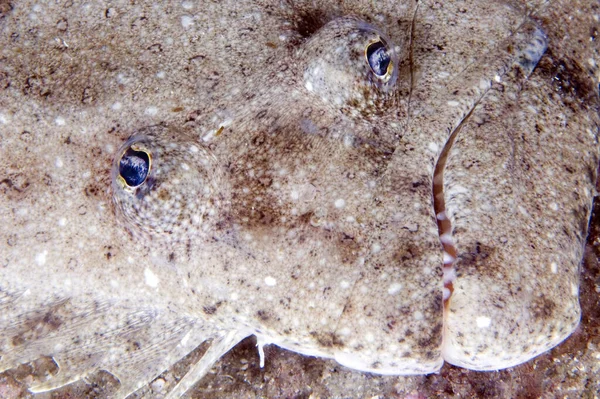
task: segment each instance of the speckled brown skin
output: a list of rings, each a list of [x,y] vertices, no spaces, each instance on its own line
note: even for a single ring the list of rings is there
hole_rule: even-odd
[[[12,262],[27,262],[41,266],[55,263],[53,251],[44,252],[47,247],[56,248],[47,243],[66,241],[72,246],[64,249],[70,254],[60,254],[62,258],[76,261],[65,265],[79,274],[95,265],[103,265],[102,269],[94,266],[88,281],[110,281],[121,275],[120,283],[129,286],[127,294],[120,287],[100,286],[88,298],[98,300],[120,297],[125,308],[164,306],[175,292],[182,292],[181,284],[168,277],[167,271],[151,270],[152,274],[144,275],[145,257],[156,258],[157,254],[125,233],[127,227],[115,222],[108,188],[110,184],[109,171],[114,153],[128,135],[149,124],[165,121],[169,126],[165,131],[175,131],[178,136],[185,118],[177,115],[184,111],[198,110],[186,135],[215,135],[210,150],[215,152],[217,159],[226,159],[230,152],[234,161],[223,163],[232,175],[239,176],[239,182],[232,180],[232,186],[226,189],[239,195],[229,209],[231,218],[241,218],[241,231],[257,233],[259,238],[254,243],[241,245],[249,258],[255,258],[259,252],[266,259],[273,255],[255,248],[270,248],[289,238],[273,234],[273,206],[263,209],[256,202],[256,196],[248,196],[243,187],[254,187],[263,194],[269,194],[259,176],[250,174],[249,162],[263,163],[271,169],[273,161],[280,160],[279,168],[296,159],[298,163],[287,164],[288,169],[311,163],[307,155],[307,139],[288,130],[282,130],[292,138],[284,142],[269,134],[267,128],[299,117],[304,110],[287,97],[282,101],[280,96],[289,95],[289,91],[283,90],[270,97],[262,94],[270,79],[281,83],[273,84],[271,90],[282,87],[302,88],[302,74],[286,72],[302,65],[303,58],[297,59],[297,49],[304,45],[302,37],[314,34],[327,21],[339,15],[354,14],[384,28],[396,44],[400,45],[400,67],[397,92],[397,110],[392,115],[399,125],[396,129],[404,133],[397,143],[393,135],[386,137],[391,131],[389,120],[359,122],[355,130],[355,139],[373,140],[375,132],[368,128],[379,127],[377,136],[383,136],[374,150],[365,151],[359,146],[352,152],[335,150],[336,146],[342,148],[343,140],[325,140],[336,136],[316,136],[309,144],[327,143],[314,146],[320,157],[336,154],[338,158],[327,159],[324,165],[342,167],[345,163],[375,171],[384,164],[387,170],[403,172],[386,174],[379,180],[381,208],[393,210],[388,216],[384,211],[382,218],[389,220],[401,210],[404,214],[395,221],[405,224],[406,229],[393,230],[389,227],[378,227],[373,223],[365,222],[372,236],[360,245],[349,242],[334,246],[335,234],[322,237],[323,242],[332,244],[320,250],[320,256],[344,260],[365,248],[373,249],[375,244],[385,249],[370,257],[374,264],[380,256],[383,264],[394,264],[385,259],[388,240],[373,242],[378,230],[394,232],[389,241],[401,234],[403,246],[401,259],[404,264],[420,268],[418,259],[428,250],[436,259],[428,260],[432,264],[440,264],[441,253],[436,253],[437,245],[430,201],[431,174],[436,158],[448,135],[461,119],[461,110],[455,114],[445,106],[446,95],[480,81],[480,77],[469,69],[461,74],[465,66],[474,62],[492,66],[487,69],[471,68],[484,77],[498,69],[498,64],[485,61],[486,48],[498,50],[489,43],[490,37],[497,37],[496,42],[504,39],[510,27],[518,25],[525,20],[525,10],[517,8],[512,9],[490,5],[465,5],[464,10],[452,10],[434,5],[420,4],[418,10],[393,5],[372,9],[355,4],[341,10],[325,4],[318,10],[305,8],[300,4],[286,10],[258,3],[238,5],[232,12],[241,15],[248,15],[248,9],[256,8],[266,15],[273,14],[278,18],[264,18],[259,21],[256,12],[246,19],[253,29],[232,30],[226,19],[220,20],[209,18],[211,11],[206,8],[201,13],[178,6],[161,11],[144,8],[113,7],[105,10],[89,8],[76,11],[62,10],[59,5],[55,12],[45,10],[31,11],[23,2],[12,7],[3,5],[2,13],[7,13],[2,24],[6,32],[18,32],[16,36],[5,35],[5,40],[12,43],[4,47],[3,91],[8,95],[1,100],[3,123],[11,128],[3,131],[3,169],[7,174],[3,196],[19,210],[6,215],[7,219],[26,228],[6,231],[6,246],[11,248],[4,267],[8,270]],[[590,83],[585,77],[589,58],[597,59],[596,54],[578,51],[575,56],[567,54],[568,45],[559,41],[565,37],[551,34],[566,27],[553,27],[554,19],[545,16],[557,13],[558,2],[540,13],[539,19],[550,36],[551,59],[546,59],[546,76],[537,69],[531,81],[541,85],[542,89],[531,89],[522,91],[543,97],[549,91],[556,90],[562,103],[545,104],[542,108],[553,106],[563,110],[567,108],[574,116],[593,114],[598,101],[589,92]],[[189,316],[193,318],[198,309],[202,309],[202,318],[220,318],[221,323],[247,324],[251,327],[258,325],[273,337],[282,337],[283,329],[294,321],[286,318],[307,312],[305,298],[298,305],[278,306],[271,311],[291,315],[283,317],[270,313],[263,305],[264,301],[246,303],[240,313],[251,321],[230,318],[235,312],[228,302],[211,299],[213,295],[195,295],[183,308],[177,303],[177,311],[163,316],[164,327],[175,323],[185,326]],[[187,25],[190,21],[183,14],[198,14],[193,27],[215,25],[217,32],[223,32],[232,49],[222,50],[222,39],[213,31],[207,30],[191,37],[192,44],[182,48],[169,43],[169,36],[155,36],[152,25],[160,26],[164,32],[166,19],[171,18],[175,33],[181,31],[181,24]],[[310,188],[303,191],[302,184],[286,179],[285,183],[298,185],[299,200],[304,195],[331,206],[325,213],[305,209],[318,217],[305,220],[296,216],[297,223],[306,223],[306,229],[323,222],[318,216],[338,212],[336,193],[319,192],[315,195]],[[335,336],[335,331],[325,329],[315,335],[311,334],[310,324],[318,320],[309,320],[307,341],[302,341],[304,347],[318,347],[323,356],[331,356],[334,347],[347,344]],[[350,315],[353,309],[370,307],[378,311],[389,306],[390,296],[364,296],[353,295],[350,308],[344,308],[344,314]],[[335,119],[334,109],[327,108],[321,122],[303,126],[312,132],[326,126],[350,126],[346,120]],[[41,287],[62,286],[71,272],[51,271],[38,278]],[[430,301],[439,303],[439,272],[432,268],[430,278],[409,273],[407,278],[414,278],[416,283],[431,284],[438,289]],[[184,262],[191,258],[189,249],[174,244],[175,248],[165,256],[167,262]],[[286,272],[291,275],[297,270],[277,270],[272,274],[260,275],[259,280],[270,276],[277,281],[277,288],[284,292],[295,286],[286,287]],[[484,30],[465,37],[464,30],[470,31],[468,19],[459,17],[464,13],[503,23],[483,24],[476,18],[470,22],[471,28]],[[574,249],[584,234],[584,228],[576,223],[586,219],[584,210],[571,221],[571,230],[581,234],[571,245]],[[338,233],[358,239],[357,233],[352,231],[351,222],[342,222],[337,225]],[[572,36],[590,35],[589,25],[572,23]],[[77,300],[69,303],[58,302],[53,309],[62,309],[68,314],[78,307]],[[465,110],[475,102],[480,93],[459,93],[460,98],[466,99]],[[60,323],[43,317],[40,313],[41,326],[48,329],[60,328]],[[317,187],[330,187],[333,174],[320,176]],[[110,314],[96,308],[100,326],[110,321]],[[151,288],[157,276],[161,287],[168,294],[158,295]],[[458,248],[468,248],[468,234],[461,237],[458,229]],[[342,294],[330,294],[331,303],[347,304]],[[32,14],[53,23],[31,30],[37,23]],[[420,203],[424,213],[416,213],[402,204]],[[157,331],[168,331],[174,341],[186,328],[175,331],[162,329],[159,322]],[[467,143],[466,153],[470,150],[480,157],[486,155],[479,148]],[[73,245],[75,238],[93,245],[83,245],[84,255]],[[389,147],[410,156],[395,156],[387,161]],[[360,209],[350,195],[351,201],[344,197],[346,209]],[[397,190],[403,193],[402,203],[386,194]],[[354,276],[347,284],[359,286],[366,277]],[[276,153],[260,152],[259,144],[278,149]],[[349,180],[333,181],[337,184],[341,183],[349,193],[353,190]],[[199,341],[213,333],[200,328],[197,334]],[[279,43],[279,34],[288,34],[289,46]],[[451,156],[448,171],[460,176]],[[391,285],[387,281],[376,290],[386,294]],[[407,245],[416,230],[420,236],[415,245]],[[224,252],[231,248],[231,241],[221,239]],[[84,287],[66,288],[67,293],[85,291]],[[292,342],[307,334],[294,330]],[[431,325],[423,331],[435,331],[436,322],[425,319]],[[505,93],[524,84],[517,79]],[[230,120],[234,122],[221,131],[218,124]],[[402,337],[407,335],[405,329],[390,328]],[[258,101],[253,104],[246,93],[258,95]],[[175,355],[179,357],[194,346],[190,344]],[[340,273],[333,272],[330,279],[339,283]],[[27,153],[26,159],[37,161],[25,166],[22,153]],[[323,306],[319,313],[327,312],[324,303],[318,300],[316,306]],[[139,271],[133,279],[127,278],[133,268]],[[44,289],[35,294],[47,302]],[[436,346],[435,341],[428,344],[423,341],[412,349],[427,345]],[[359,332],[366,335],[368,331],[357,327],[352,337]],[[136,341],[133,350],[145,345],[144,341]],[[576,160],[568,164],[581,164],[581,158],[571,154]],[[202,280],[201,276],[187,277],[196,283]],[[82,39],[75,36],[75,32],[88,32]],[[43,213],[43,217],[30,217],[36,210]],[[492,123],[503,126],[506,122],[499,118]],[[119,306],[112,308],[117,323]],[[262,123],[255,120],[265,108]],[[127,305],[128,296],[136,301],[136,305]],[[375,312],[377,318],[387,319],[388,315]],[[118,29],[118,36],[110,31],[111,24]],[[264,45],[254,46],[242,45],[255,41]],[[575,175],[581,178],[585,175],[575,167]],[[389,270],[381,271],[375,268],[379,274],[389,276]],[[320,109],[319,99],[314,99],[314,108]],[[575,152],[577,147],[565,144],[568,150]],[[423,126],[427,126],[428,136],[423,138]],[[413,48],[412,57],[407,57],[407,48]],[[426,310],[433,306],[419,300]],[[151,329],[147,343],[154,343]],[[456,141],[457,148],[465,145],[460,139]],[[564,205],[579,209],[572,201]],[[31,360],[23,354],[17,361]],[[376,332],[378,323],[368,323]],[[359,354],[363,349],[355,347],[352,352]],[[551,86],[552,80],[561,82],[559,86]],[[377,160],[365,163],[355,162],[366,159]],[[346,396],[340,393],[330,393],[329,396]],[[535,156],[541,156],[539,152],[527,150]],[[218,115],[214,121],[205,115]],[[592,18],[595,12],[591,9],[587,17]],[[238,41],[238,33],[243,36],[243,43]],[[440,121],[439,128],[434,128],[436,119]],[[383,345],[378,334],[375,342]],[[166,350],[170,344],[165,341],[162,345]],[[60,167],[69,173],[60,175]],[[28,214],[22,210],[31,204]],[[436,50],[427,51],[430,43]],[[53,311],[51,315],[61,315],[60,311]],[[47,32],[45,26],[56,26]],[[50,226],[51,230],[34,228]],[[504,113],[503,109],[496,109],[496,113]],[[270,184],[282,178],[274,177]],[[250,201],[255,206],[243,206]],[[439,22],[428,26],[430,20]],[[392,276],[399,271],[392,268]],[[182,59],[188,60],[187,64],[181,64]],[[591,159],[583,164],[594,164]],[[475,183],[486,183],[479,178]],[[586,50],[596,50],[588,45]],[[493,59],[499,58],[492,51]],[[159,352],[155,359],[162,359]],[[580,107],[580,99],[586,103]],[[585,147],[583,151],[589,153],[589,148]],[[519,233],[527,234],[519,227]],[[141,321],[148,315],[140,315]],[[509,122],[516,123],[514,116]],[[256,125],[265,127],[256,130]],[[86,170],[78,165],[87,165]],[[465,209],[463,204],[456,209]],[[269,396],[278,396],[273,391]],[[191,320],[189,329],[195,324]],[[244,84],[239,83],[242,75]],[[274,296],[284,296],[278,292]],[[364,363],[360,368],[367,369]]]

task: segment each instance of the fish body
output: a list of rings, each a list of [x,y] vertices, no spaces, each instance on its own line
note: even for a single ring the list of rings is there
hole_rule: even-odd
[[[528,10],[488,2],[463,10],[474,18],[459,17],[459,10],[436,8],[434,4],[382,2],[376,6],[356,2],[340,8],[326,3],[319,9],[304,4],[232,3],[227,17],[208,3],[196,14],[183,8],[159,7],[40,5],[28,14],[23,3],[11,8],[2,21],[4,35],[3,70],[6,82],[0,102],[2,184],[0,298],[0,369],[6,370],[48,355],[58,367],[57,374],[29,386],[32,393],[55,389],[105,369],[120,381],[113,397],[124,397],[142,387],[206,340],[211,346],[167,396],[182,396],[233,346],[248,336],[256,336],[260,347],[269,343],[306,355],[328,358],[354,370],[389,375],[429,374],[438,371],[444,361],[475,370],[495,370],[523,363],[563,341],[579,325],[579,271],[594,192],[598,154],[597,93],[576,101],[552,85],[553,64],[544,58],[554,39],[535,15],[548,13],[548,3]],[[43,27],[57,18],[53,30]]]

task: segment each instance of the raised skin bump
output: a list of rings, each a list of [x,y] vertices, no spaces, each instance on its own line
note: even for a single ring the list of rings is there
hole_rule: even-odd
[[[142,130],[125,142],[118,151],[113,163],[112,178],[112,188],[117,217],[133,235],[139,235],[145,239],[152,238],[162,241],[178,242],[201,238],[214,230],[215,220],[226,205],[223,201],[222,190],[226,190],[221,178],[221,171],[213,155],[200,144],[183,135],[175,139],[168,136],[168,130],[160,126],[154,126]]]

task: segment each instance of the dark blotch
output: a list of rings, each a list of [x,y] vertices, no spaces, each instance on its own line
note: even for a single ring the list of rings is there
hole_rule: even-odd
[[[547,298],[543,294],[541,296],[535,299],[532,304],[532,310],[533,316],[537,319],[546,320],[550,320],[553,316],[557,307],[555,302]]]
[[[294,24],[297,31],[302,38],[307,38],[311,36],[321,28],[326,23],[327,19],[326,15],[322,12],[318,10],[295,10],[294,14],[297,19]]]
[[[462,268],[462,272],[468,275],[474,273],[474,270],[477,270],[488,275],[493,275],[498,271],[493,266],[493,262],[489,262],[487,259],[494,254],[496,248],[476,241],[475,245],[469,248],[465,248],[464,252],[458,253],[458,260],[459,264]],[[461,268],[457,265],[457,270],[461,270]],[[481,266],[485,265],[485,267]]]
[[[315,338],[320,345],[324,347],[335,347],[342,348],[346,345],[341,338],[341,337],[331,332],[319,333],[315,331],[311,331],[310,335]]]
[[[215,306],[204,306],[203,308],[203,312],[208,315],[212,315],[216,313],[217,309],[217,307]]]
[[[567,57],[560,57],[553,54],[551,47],[540,61],[537,68],[542,76],[548,79],[555,91],[561,95],[560,97],[564,104],[571,108],[574,112],[592,107],[596,107],[598,101],[597,92],[599,89],[592,79],[588,79],[588,73],[581,67],[577,61]]]
[[[7,16],[14,8],[13,3],[12,1],[4,0],[0,0],[0,20]]]
[[[270,317],[268,313],[264,310],[259,310],[257,313],[258,317],[263,321],[266,321],[270,319]]]

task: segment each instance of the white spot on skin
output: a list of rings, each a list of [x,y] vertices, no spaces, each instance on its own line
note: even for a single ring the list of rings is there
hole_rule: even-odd
[[[571,284],[571,293],[572,295],[577,297],[579,294],[578,286],[575,284]]]
[[[421,320],[425,317],[424,316],[421,311],[417,311],[413,313],[413,316],[415,320]]]
[[[528,212],[524,207],[520,206],[518,206],[518,209],[521,213],[522,214],[527,217],[531,217],[530,216]]]
[[[166,382],[164,379],[160,378],[151,383],[151,389],[155,392],[161,393],[164,392],[164,388],[166,384]]]
[[[476,321],[477,327],[482,328],[488,328],[491,324],[491,319],[488,317],[482,316],[480,316],[476,318]]]
[[[185,15],[181,17],[181,23],[184,29],[186,29],[192,26],[194,22],[194,20],[193,16],[192,16]]]
[[[387,291],[389,295],[395,295],[399,293],[402,289],[402,284],[398,283],[391,284]]]
[[[144,112],[145,112],[146,115],[154,116],[155,115],[158,113],[158,108],[153,106],[149,106],[151,107],[146,108]]]
[[[433,152],[437,152],[439,148],[439,147],[436,143],[432,142],[431,141],[428,145],[429,150],[431,150]]]
[[[347,336],[351,334],[351,332],[350,328],[346,327],[344,327],[340,329],[339,332],[340,335]]]
[[[375,339],[372,333],[367,333],[365,336],[365,340],[368,342],[374,342]]]
[[[351,135],[348,134],[344,136],[343,142],[345,147],[350,148],[354,146],[354,137]]]
[[[46,262],[48,251],[44,251],[40,253],[38,253],[35,257],[35,261],[38,266],[43,266]]]
[[[159,278],[148,268],[147,267],[144,271],[145,283],[149,286],[153,288],[157,287],[159,283]]]
[[[336,208],[340,209],[344,207],[345,205],[345,200],[343,199],[337,199],[334,204]]]
[[[448,101],[447,104],[448,105],[452,107],[456,107],[460,105],[461,104],[457,101],[451,100],[452,101]]]
[[[111,107],[112,110],[117,111],[121,109],[122,107],[122,103],[118,102],[115,102]]]
[[[459,194],[464,194],[469,192],[468,189],[462,186],[457,185],[452,187],[447,191],[448,198],[449,197],[452,195]]]
[[[558,266],[556,262],[552,262],[550,266],[551,266],[551,270],[553,274],[557,274],[558,272]]]
[[[62,160],[60,159],[62,158],[57,157],[55,161],[55,165],[58,169],[59,168],[63,167],[64,164]]]
[[[378,253],[380,252],[382,248],[380,244],[378,243],[373,243],[372,248],[372,253]]]
[[[60,218],[58,222],[58,225],[62,227],[66,226],[67,222],[66,218]]]
[[[264,281],[267,286],[275,286],[277,284],[276,279],[270,276],[266,276],[268,277],[265,277]]]
[[[55,120],[55,124],[59,126],[64,126],[65,124],[66,123],[64,118],[62,117],[57,117]]]
[[[350,287],[350,283],[344,280],[340,282],[340,286],[341,288],[346,289]]]

